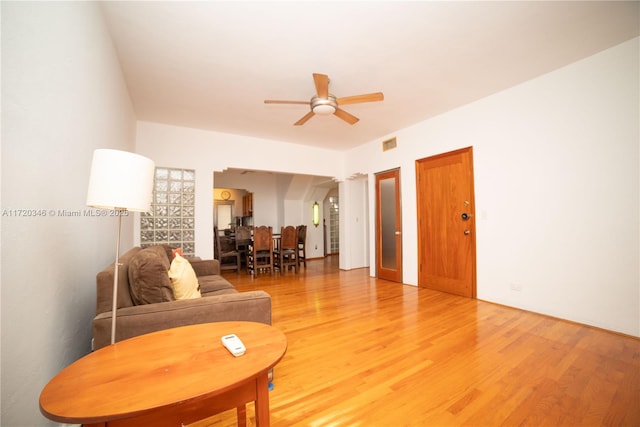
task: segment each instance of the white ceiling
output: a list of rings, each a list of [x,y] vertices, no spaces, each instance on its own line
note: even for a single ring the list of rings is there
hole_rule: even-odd
[[[483,2],[479,1],[407,2],[392,1],[322,2],[221,1],[127,2],[112,1],[102,4],[138,119],[176,125],[344,150],[367,142],[553,70],[639,35],[640,2],[552,2],[543,1]],[[331,93],[339,97],[382,91],[385,101],[348,105],[343,108],[361,120],[352,126],[333,116],[315,116],[303,126],[292,125],[310,110],[306,105],[265,105],[264,99],[308,100],[316,93],[311,73],[329,74]]]

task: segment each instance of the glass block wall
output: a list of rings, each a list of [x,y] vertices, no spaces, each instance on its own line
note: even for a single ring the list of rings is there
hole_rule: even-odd
[[[329,253],[335,254],[339,253],[339,213],[338,202],[339,200],[337,196],[330,196],[329,199],[329,219],[330,249]]]
[[[155,173],[153,198],[150,212],[141,214],[141,246],[145,247],[155,244],[167,244],[175,248],[182,247],[184,255],[191,256],[195,255],[195,170],[179,169],[156,167]]]

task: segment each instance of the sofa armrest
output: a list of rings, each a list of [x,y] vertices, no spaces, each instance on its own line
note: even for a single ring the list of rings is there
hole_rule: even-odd
[[[219,260],[213,259],[207,260],[190,260],[190,264],[191,264],[197,276],[218,275],[220,274],[220,267]]]
[[[170,328],[194,324],[225,321],[250,321],[271,324],[271,299],[269,294],[263,291],[246,292],[211,296],[194,299],[150,304],[121,308],[117,313],[116,342],[140,335]],[[94,351],[110,344],[111,336],[111,311],[96,315],[93,321]]]

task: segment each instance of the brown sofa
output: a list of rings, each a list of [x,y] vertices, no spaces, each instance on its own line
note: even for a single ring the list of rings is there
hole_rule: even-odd
[[[261,291],[239,292],[225,279],[219,273],[219,261],[213,260],[188,259],[197,275],[202,297],[188,300],[174,300],[172,292],[168,272],[172,255],[169,246],[158,245],[146,248],[134,247],[119,258],[118,304],[116,334],[116,341],[156,331],[185,325],[223,321],[254,321],[271,325],[271,299],[268,293]],[[96,350],[110,344],[114,265],[112,264],[97,274],[97,298],[96,315],[93,321],[93,348]]]

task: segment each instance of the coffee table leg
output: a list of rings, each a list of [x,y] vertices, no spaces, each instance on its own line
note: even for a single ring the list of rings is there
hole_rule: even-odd
[[[238,427],[246,427],[246,405],[244,404],[242,405],[237,407],[237,423]]]
[[[255,403],[256,421],[256,425],[262,427],[269,427],[270,425],[268,380],[268,373],[266,372],[256,378],[256,399]]]

